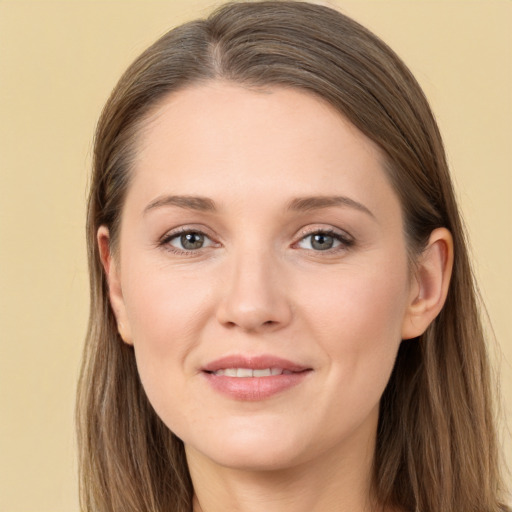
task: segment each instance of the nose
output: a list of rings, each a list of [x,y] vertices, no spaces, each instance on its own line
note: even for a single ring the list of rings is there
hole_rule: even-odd
[[[217,309],[217,320],[224,326],[230,328],[237,327],[246,332],[265,332],[280,329],[289,324],[292,318],[292,309],[286,291],[286,281],[280,267],[270,254],[258,251],[242,254],[235,257],[226,265],[229,269],[224,282],[225,287]]]

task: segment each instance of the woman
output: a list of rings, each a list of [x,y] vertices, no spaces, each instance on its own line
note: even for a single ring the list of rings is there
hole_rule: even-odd
[[[141,55],[124,74],[104,109],[96,134],[95,157],[88,212],[88,236],[92,304],[77,405],[83,509],[102,511],[214,511],[218,510],[419,511],[503,510],[488,365],[462,227],[454,197],[440,135],[423,93],[405,66],[387,46],[361,26],[329,8],[298,2],[258,2],[228,4],[206,18],[170,31]]]

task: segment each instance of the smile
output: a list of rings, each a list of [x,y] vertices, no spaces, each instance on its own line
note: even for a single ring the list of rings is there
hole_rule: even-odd
[[[314,372],[312,368],[296,362],[269,355],[248,356],[240,355],[231,355],[211,362],[201,368],[201,372],[211,389],[230,399],[240,401],[262,401],[287,391],[301,384]]]
[[[275,376],[285,374],[292,374],[292,371],[280,368],[251,369],[249,368],[228,368],[224,369],[220,369],[213,372],[212,373],[217,376],[222,376],[243,378],[258,377],[264,377]]]

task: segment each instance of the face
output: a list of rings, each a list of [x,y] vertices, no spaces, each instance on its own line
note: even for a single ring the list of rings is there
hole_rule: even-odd
[[[411,284],[399,202],[385,175],[382,158],[375,145],[321,100],[304,92],[281,88],[258,91],[216,82],[179,91],[165,100],[141,132],[132,182],[123,209],[118,253],[109,270],[112,303],[125,341],[133,344],[139,373],[150,402],[167,426],[184,441],[189,456],[225,466],[243,468],[282,468],[334,456],[348,458],[369,447],[375,438],[379,400],[389,378],[415,290]]]

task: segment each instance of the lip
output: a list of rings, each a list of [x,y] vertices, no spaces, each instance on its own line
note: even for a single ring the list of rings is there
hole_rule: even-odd
[[[286,359],[269,355],[249,356],[231,355],[212,361],[201,368],[202,374],[214,390],[232,399],[244,401],[261,401],[294,387],[304,381],[312,373],[312,368],[303,365]],[[271,368],[279,368],[288,373],[261,377],[232,377],[224,375],[216,375],[212,372],[228,368],[244,368],[256,370]]]
[[[292,372],[301,372],[312,368],[310,368],[286,359],[270,355],[247,356],[239,355],[230,355],[218,359],[211,362],[202,367],[202,371],[209,372],[214,372],[222,369],[231,368],[248,368],[253,369],[280,368]]]

